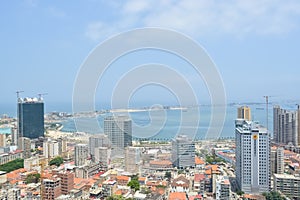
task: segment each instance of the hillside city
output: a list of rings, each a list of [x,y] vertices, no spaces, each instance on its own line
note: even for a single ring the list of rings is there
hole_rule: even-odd
[[[106,117],[104,121],[104,133],[98,134],[90,134],[82,132],[63,132],[61,121],[74,117],[70,114],[58,112],[44,113],[44,100],[40,98],[18,98],[17,107],[17,118],[13,118],[6,115],[2,116],[0,122],[0,182],[1,186],[0,199],[18,200],[37,199],[51,200],[84,199],[103,199],[112,200],[116,199],[153,200],[188,200],[215,199],[219,200],[240,199],[258,200],[263,199],[300,199],[300,150],[298,146],[300,141],[299,110],[286,110],[274,105],[273,112],[273,138],[271,138],[267,128],[257,122],[251,120],[251,109],[247,106],[238,107],[235,123],[235,138],[229,139],[200,140],[196,141],[185,135],[178,135],[170,141],[153,141],[146,139],[132,140],[132,121],[129,117],[115,115]]]

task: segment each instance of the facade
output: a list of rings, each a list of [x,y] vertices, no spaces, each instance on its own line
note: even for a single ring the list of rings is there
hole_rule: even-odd
[[[1,134],[0,132],[0,147],[6,147],[6,134]]]
[[[246,106],[241,106],[243,107],[239,107],[238,110],[237,118],[240,119],[244,119],[250,121],[251,121],[251,111],[250,107]]]
[[[195,165],[195,142],[188,138],[187,136],[183,135],[179,135],[179,136],[172,140],[172,160],[173,166],[179,168],[194,167]]]
[[[268,192],[270,187],[270,140],[268,132],[266,128],[257,123],[249,121],[242,119],[238,119],[235,121],[236,131],[236,177],[237,183],[240,189],[246,193],[255,194],[259,193]]]
[[[218,176],[216,180],[216,200],[230,200],[230,184],[229,179],[222,176]]]
[[[18,149],[23,151],[24,157],[25,158],[30,158],[31,156],[31,142],[29,138],[23,137],[19,137],[18,142]]]
[[[271,158],[270,156],[271,164],[271,170],[272,174],[283,174],[284,172],[284,148],[280,147],[276,148],[276,147],[271,149]]]
[[[279,106],[274,106],[273,111],[273,125],[274,137],[273,135],[274,142],[281,144],[287,144],[291,143],[295,146],[298,146],[300,143],[300,141],[298,133],[299,128],[298,125],[299,118],[298,117],[299,110],[295,111],[291,111],[289,110],[283,109]]]
[[[86,161],[88,157],[88,146],[85,144],[77,144],[75,147],[75,166],[82,166],[86,164]]]
[[[25,99],[19,98],[18,101],[18,107],[17,111],[18,119],[18,133],[19,137],[26,137],[32,139],[38,138],[40,137],[44,137],[44,103],[42,99],[40,98],[23,98]]]
[[[109,140],[107,136],[103,134],[99,134],[101,135],[96,135],[89,137],[89,153],[93,161],[95,161],[95,149],[98,147],[109,147]]]
[[[98,163],[91,163],[91,164],[83,166],[81,166],[75,169],[75,177],[78,178],[82,178],[86,179],[90,178],[101,171],[102,170],[102,166]]]
[[[55,175],[57,175],[61,180],[61,194],[65,195],[69,194],[74,187],[74,173],[67,171],[58,171],[60,172],[56,172]]]
[[[105,135],[107,135],[110,142],[111,143],[112,151],[113,156],[124,156],[124,151],[127,146],[132,146],[132,122],[128,117],[124,116],[109,116],[104,119],[104,131]]]
[[[104,166],[106,167],[110,164],[111,150],[109,147],[96,147],[94,150],[94,161],[95,163],[99,163]]]
[[[274,190],[280,192],[289,197],[292,199],[300,199],[300,177],[297,177],[293,175],[283,174],[274,174],[273,186]]]
[[[16,159],[23,159],[24,157],[24,155],[22,151],[18,150],[12,153],[8,153],[0,154],[0,165],[6,164],[7,163]]]
[[[60,196],[61,194],[61,179],[59,178],[55,175],[50,179],[43,179],[43,199],[48,200],[53,200]]]
[[[43,144],[43,153],[44,157],[49,158],[53,158],[58,156],[62,154],[59,151],[59,142],[52,140],[49,141],[45,141]]]
[[[128,172],[134,173],[138,173],[140,171],[141,161],[142,161],[141,158],[142,148],[138,147],[127,147],[125,153],[125,170]]]

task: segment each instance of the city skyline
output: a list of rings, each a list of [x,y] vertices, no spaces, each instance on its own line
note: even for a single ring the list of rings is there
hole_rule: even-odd
[[[228,102],[243,102],[247,101],[264,102],[263,95],[278,95],[272,101],[289,100],[300,100],[300,95],[294,92],[294,85],[299,84],[297,63],[299,48],[299,27],[300,5],[297,1],[287,1],[283,3],[279,1],[254,1],[219,3],[214,2],[208,3],[193,1],[156,3],[162,7],[153,8],[153,4],[145,1],[129,1],[122,3],[113,2],[107,3],[102,1],[76,2],[69,8],[65,2],[59,4],[28,0],[24,1],[5,3],[0,9],[4,17],[0,21],[4,30],[0,33],[2,43],[6,48],[0,49],[3,56],[0,63],[7,75],[3,77],[3,82],[10,83],[1,88],[3,98],[1,102],[6,105],[16,101],[14,91],[21,90],[26,91],[26,96],[34,96],[40,92],[50,93],[46,98],[51,111],[55,109],[55,105],[61,103],[71,107],[73,84],[81,65],[89,53],[101,42],[113,35],[136,28],[151,27],[169,28],[187,35],[204,47],[217,66],[224,82]],[[113,64],[103,81],[96,92],[97,107],[110,103],[111,91],[122,75],[132,67],[140,64],[157,62],[166,64],[177,70],[189,80],[196,91],[200,103],[209,103],[209,94],[202,79],[194,75],[192,70],[186,70],[190,66],[179,58],[162,52],[152,51],[142,51],[128,55]],[[153,85],[138,90],[132,97],[130,105],[177,104],[176,98],[164,88]],[[240,87],[248,88],[256,91],[250,98],[248,92],[240,89]],[[249,74],[249,81],[244,81],[245,74]],[[285,81],[278,81],[279,77],[287,77]],[[167,13],[163,13],[164,8],[171,11]],[[119,69],[126,64],[125,70]],[[152,94],[158,94],[159,100]],[[186,17],[184,13],[191,13]],[[78,16],[77,11],[82,11]]]

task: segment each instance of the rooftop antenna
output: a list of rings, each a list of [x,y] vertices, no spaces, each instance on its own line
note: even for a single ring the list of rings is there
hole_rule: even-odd
[[[18,100],[20,96],[19,94],[25,92],[23,91],[16,91],[17,97]]]

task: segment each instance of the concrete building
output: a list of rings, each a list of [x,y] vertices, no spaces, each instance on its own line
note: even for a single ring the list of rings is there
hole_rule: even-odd
[[[125,169],[127,172],[134,173],[138,173],[140,172],[141,162],[142,161],[141,158],[142,148],[138,147],[127,147],[125,153]]]
[[[10,200],[21,200],[21,190],[18,188],[12,188],[8,190],[7,193],[7,199]]]
[[[48,200],[54,200],[61,195],[61,179],[55,175],[49,179],[43,179],[43,195],[43,199]]]
[[[54,140],[48,140],[43,143],[43,156],[47,158],[53,158],[58,156],[62,154],[59,151],[59,142]]]
[[[273,187],[274,191],[276,191],[280,192],[289,197],[292,199],[300,199],[300,178],[298,175],[297,177],[293,175],[283,174],[274,174],[273,176],[274,178],[273,183]]]
[[[243,119],[238,119],[235,121],[236,131],[236,180],[238,185],[240,189],[246,193],[255,194],[259,193],[268,192],[270,187],[270,140],[268,132],[266,128],[255,122],[247,121]]]
[[[6,134],[1,134],[0,132],[0,147],[6,147],[6,137],[7,139]]]
[[[105,135],[107,135],[110,141],[112,149],[112,155],[115,156],[119,156],[124,157],[125,149],[128,146],[132,146],[132,120],[125,116],[109,116],[104,119],[104,131]]]
[[[251,111],[250,107],[246,106],[243,106],[238,108],[237,118],[240,119],[244,119],[250,121],[251,121]]]
[[[89,153],[93,161],[95,161],[95,149],[98,147],[107,147],[111,146],[109,144],[109,140],[107,136],[108,135],[100,134],[98,135],[96,135],[89,137]]]
[[[274,106],[273,111],[273,129],[274,133],[273,138],[274,142],[281,144],[287,144],[291,143],[295,146],[299,146],[300,142],[298,131],[299,130],[298,123],[299,119],[298,118],[299,109],[298,111],[292,111],[284,109],[283,109],[279,106]]]
[[[179,135],[179,136],[172,140],[172,160],[173,166],[179,168],[194,167],[195,165],[195,142],[184,135]]]
[[[223,176],[217,176],[216,183],[216,200],[230,200],[230,183],[228,178]]]
[[[66,195],[70,193],[73,188],[74,190],[74,173],[73,173],[69,171],[54,171],[54,174],[58,176],[61,180],[61,194]]]
[[[77,178],[81,178],[86,179],[90,178],[101,171],[102,170],[102,166],[98,163],[91,163],[91,164],[83,166],[77,167],[75,170],[75,177]]]
[[[272,174],[283,174],[284,172],[284,149],[281,147],[272,147],[271,150],[270,160],[271,162],[271,170]]]
[[[29,138],[23,137],[19,137],[18,142],[18,149],[23,151],[24,158],[30,158],[31,156],[31,142]]]
[[[88,157],[88,145],[84,144],[77,144],[75,147],[75,165],[78,166],[82,166],[86,164],[86,161]]]
[[[106,167],[110,164],[111,158],[111,149],[108,147],[96,147],[94,150],[94,161],[95,163],[99,163]]]
[[[18,116],[18,133],[19,137],[26,137],[32,139],[38,138],[40,137],[44,137],[44,103],[42,98],[19,98],[18,101],[17,118]]]

